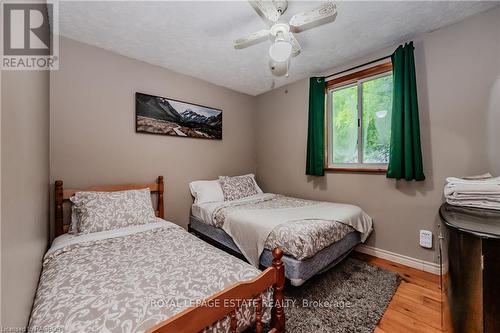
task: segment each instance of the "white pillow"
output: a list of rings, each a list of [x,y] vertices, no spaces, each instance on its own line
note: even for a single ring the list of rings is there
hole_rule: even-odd
[[[198,204],[210,202],[220,202],[224,201],[224,195],[220,184],[218,180],[205,181],[196,181],[189,183],[189,187],[191,192],[195,199],[194,203]]]

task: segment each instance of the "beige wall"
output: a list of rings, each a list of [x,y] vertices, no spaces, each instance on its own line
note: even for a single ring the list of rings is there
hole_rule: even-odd
[[[49,73],[45,71],[4,71],[1,77],[1,104],[2,108],[1,121],[1,208],[1,288],[2,292],[1,305],[2,327],[24,327],[27,323],[39,277],[42,257],[48,245],[48,216],[49,146]]]
[[[2,314],[2,301],[3,297],[2,288],[2,256],[2,248],[1,244],[2,232],[2,226],[1,228],[2,222],[2,198],[1,193],[2,188],[1,183],[2,185],[1,178],[1,160],[2,162],[1,155],[1,129],[2,107],[2,98],[1,94],[2,88],[2,72],[0,69],[0,327],[3,327]]]
[[[496,71],[497,75],[496,80],[490,91],[489,106],[489,113],[488,122],[489,126],[488,131],[488,144],[491,169],[494,174],[500,176],[500,131],[499,127],[500,123],[500,56],[498,56],[496,66]],[[497,38],[500,39],[500,10],[497,10],[497,17],[495,29],[497,33]],[[500,55],[500,42],[496,42],[497,49],[496,54]]]
[[[428,229],[436,233],[438,222],[438,208],[442,201],[442,188],[446,177],[481,173],[490,169],[487,142],[487,124],[489,103],[493,89],[493,82],[498,77],[499,39],[500,35],[498,31],[499,9],[475,16],[455,25],[429,33],[416,39],[416,60],[424,165],[427,178],[425,182],[412,182],[389,180],[384,175],[364,174],[329,173],[324,177],[305,177],[305,162],[308,102],[308,80],[303,80],[275,90],[258,97],[257,108],[257,172],[260,183],[265,191],[283,193],[301,197],[349,203],[359,205],[374,218],[375,231],[366,244],[423,260],[437,262],[437,251],[420,248],[418,244],[418,229]],[[343,69],[392,52],[393,47],[347,65]],[[336,72],[337,68],[327,72]],[[498,133],[498,121],[495,128]]]
[[[157,175],[164,175],[166,183],[166,218],[183,226],[187,226],[191,201],[188,185],[190,181],[200,179],[213,179],[220,175],[231,175],[255,171],[255,135],[254,98],[196,79],[65,38],[60,39],[60,70],[51,74],[51,139],[51,182],[61,178],[67,186],[85,186],[94,184],[153,181]],[[135,104],[134,95],[137,91],[223,109],[223,140],[207,140],[135,133]]]
[[[500,131],[499,127],[500,123],[500,77],[497,77],[497,79],[493,87],[492,87],[489,104],[489,115],[488,122],[489,126],[488,135],[488,141],[490,164],[490,168],[491,172],[495,175],[500,176]],[[500,62],[500,56],[499,59]]]

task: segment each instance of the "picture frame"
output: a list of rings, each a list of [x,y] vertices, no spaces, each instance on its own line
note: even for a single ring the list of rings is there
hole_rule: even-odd
[[[135,127],[137,133],[144,133],[162,135],[208,139],[222,140],[222,110],[206,106],[178,100],[174,99],[137,92],[135,94]]]

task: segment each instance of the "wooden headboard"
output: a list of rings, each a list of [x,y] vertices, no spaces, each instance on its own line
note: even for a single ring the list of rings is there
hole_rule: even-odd
[[[76,192],[83,191],[90,191],[109,192],[149,188],[152,193],[157,193],[157,207],[155,212],[157,217],[164,218],[164,201],[163,197],[164,191],[164,185],[163,176],[158,176],[156,183],[154,183],[123,185],[109,185],[95,186],[83,189],[77,189],[73,188],[67,189],[63,189],[63,180],[57,180],[55,183],[55,235],[56,237],[67,232],[69,228],[69,222],[64,224],[63,203],[69,200]]]

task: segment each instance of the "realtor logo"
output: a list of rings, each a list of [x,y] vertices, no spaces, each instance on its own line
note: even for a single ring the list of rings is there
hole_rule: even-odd
[[[57,35],[58,22],[57,3],[53,2],[44,3],[37,2],[2,2],[2,49],[1,70],[38,70],[57,69],[58,65],[58,39],[53,37]]]

